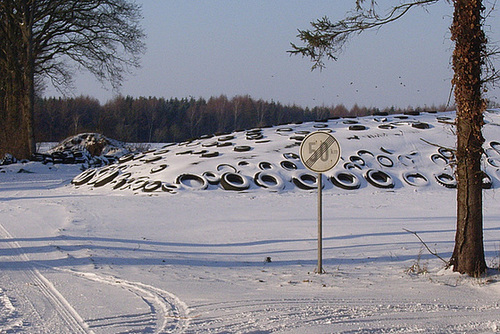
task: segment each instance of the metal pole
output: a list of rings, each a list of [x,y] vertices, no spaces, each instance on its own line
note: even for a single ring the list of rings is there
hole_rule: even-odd
[[[317,271],[318,275],[323,273],[322,262],[322,173],[318,173],[318,202],[317,206],[318,212],[318,258]]]

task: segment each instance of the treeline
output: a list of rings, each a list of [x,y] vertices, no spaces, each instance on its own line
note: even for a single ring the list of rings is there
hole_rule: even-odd
[[[118,96],[103,105],[95,98],[84,96],[73,98],[37,98],[35,105],[35,136],[37,142],[48,141],[59,141],[76,134],[86,132],[97,132],[111,138],[127,142],[177,142],[215,133],[223,133],[266,126],[327,119],[337,117],[351,117],[387,113],[402,113],[409,110],[389,108],[383,110],[354,106],[348,110],[344,105],[304,108],[294,105],[284,105],[279,102],[256,100],[247,95],[228,98],[224,95],[207,99],[200,98],[169,99],[152,97],[146,98],[142,97],[138,98]],[[440,107],[433,110],[444,110]]]

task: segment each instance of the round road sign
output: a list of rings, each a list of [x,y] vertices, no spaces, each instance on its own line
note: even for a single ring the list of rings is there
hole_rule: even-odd
[[[337,140],[329,133],[321,131],[317,131],[307,135],[300,145],[300,159],[307,169],[319,173],[325,172],[336,166],[340,158],[340,146]]]

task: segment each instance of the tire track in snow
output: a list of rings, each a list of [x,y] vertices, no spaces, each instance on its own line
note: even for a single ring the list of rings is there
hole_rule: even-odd
[[[189,310],[188,306],[175,295],[167,291],[143,283],[130,281],[111,276],[107,276],[99,275],[95,273],[83,272],[67,269],[63,269],[50,267],[50,269],[66,273],[95,282],[120,287],[127,290],[142,299],[149,307],[151,312],[148,316],[153,317],[156,324],[155,333],[184,333],[187,329],[190,323]],[[88,322],[95,322],[89,326],[98,328],[119,326],[118,324],[126,323],[130,315],[123,315],[123,322],[119,317],[88,320]],[[135,317],[136,324],[134,326],[146,325],[151,321],[145,314]]]
[[[22,250],[21,245],[15,241],[8,241],[6,244],[17,253],[17,255],[27,266],[25,273],[29,279],[33,284],[52,306],[57,313],[68,326],[72,333],[80,333],[87,334],[94,333],[89,327],[78,313],[64,297],[55,287],[33,264],[28,257]],[[6,239],[14,239],[12,235],[0,224],[0,234]]]

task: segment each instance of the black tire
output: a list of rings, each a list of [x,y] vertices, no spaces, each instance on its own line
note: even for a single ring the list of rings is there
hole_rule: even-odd
[[[174,194],[178,192],[176,191],[180,189],[180,186],[176,184],[168,183],[162,183],[161,190],[165,192],[168,192]]]
[[[435,153],[430,156],[430,159],[436,164],[443,167],[447,165],[449,163],[447,159],[445,157],[438,153]]]
[[[358,156],[361,157],[364,155],[368,155],[372,157],[372,158],[376,156],[371,152],[367,150],[359,150],[357,153]]]
[[[300,159],[299,155],[295,153],[291,153],[291,152],[289,153],[284,153],[283,156],[285,159],[298,160]]]
[[[236,146],[232,149],[236,152],[246,152],[251,150],[252,149],[251,146],[243,145],[239,145],[237,146]]]
[[[349,126],[349,130],[352,131],[360,131],[367,130],[367,127],[363,125],[356,124],[354,125]]]
[[[493,142],[490,142],[490,147],[494,149],[499,155],[500,153],[500,142],[495,141],[491,141]]]
[[[489,163],[492,167],[499,168],[500,168],[500,160],[495,158],[489,158],[487,159],[488,165]]]
[[[442,173],[436,174],[434,175],[435,179],[438,183],[439,184],[447,188],[456,188],[457,186],[457,184],[454,176],[450,174],[443,172]]]
[[[229,141],[222,141],[224,142],[219,142],[217,143],[217,147],[228,147],[233,145],[233,143]]]
[[[275,169],[275,167],[272,163],[265,161],[261,162],[260,162],[258,166],[259,166],[259,169],[264,170],[271,170]]]
[[[340,170],[335,172],[334,173],[330,178],[330,181],[336,186],[343,189],[348,190],[355,190],[360,188],[361,183],[359,178],[356,174],[345,171]]]
[[[202,174],[202,175],[207,181],[208,183],[212,185],[216,185],[220,183],[220,176],[212,172],[208,171],[207,171]]]
[[[153,174],[161,171],[167,168],[169,166],[166,164],[161,164],[161,165],[151,168],[150,173]]]
[[[380,170],[370,169],[365,174],[365,179],[372,185],[378,188],[382,188],[387,189],[394,188],[394,182],[391,176],[388,174]]]
[[[280,166],[284,169],[288,171],[298,170],[297,169],[297,165],[291,161],[287,160],[284,160],[280,162]]]
[[[143,190],[145,192],[152,192],[162,187],[162,182],[160,181],[152,181],[154,182],[150,182],[144,185]]]
[[[410,125],[414,128],[421,129],[429,129],[430,127],[431,126],[427,123],[421,122],[415,122]]]
[[[378,155],[376,158],[379,164],[384,167],[388,167],[389,168],[394,166],[394,163],[391,158],[385,155]]]
[[[130,188],[134,191],[141,190],[149,183],[149,179],[146,177],[142,177],[135,180],[131,183]]]
[[[396,127],[394,125],[390,124],[382,124],[378,126],[378,128],[386,130],[395,129]]]
[[[93,186],[96,187],[100,187],[105,185],[114,180],[119,174],[119,170],[115,169],[116,170],[111,170],[104,174],[100,176],[99,177],[95,182]]]
[[[482,173],[482,189],[491,189],[493,185],[492,179],[487,173],[483,172]]]
[[[73,184],[77,186],[82,185],[86,183],[91,180],[94,176],[96,172],[96,169],[91,168],[84,171],[75,177],[71,182]]]
[[[415,172],[409,171],[402,174],[403,179],[407,184],[411,186],[420,187],[427,186],[429,183],[428,179],[426,176],[419,172]]]
[[[203,190],[207,188],[208,186],[208,181],[202,176],[194,174],[188,173],[187,173],[179,175],[176,179],[176,183],[183,186],[184,188],[192,190]]]
[[[145,158],[145,163],[150,163],[158,161],[162,159],[162,157],[160,156],[155,156],[151,157],[150,157],[146,159]]]
[[[454,151],[443,147],[440,147],[438,150],[439,153],[446,158],[446,159],[451,160],[455,158],[455,154]]]
[[[276,173],[274,173],[270,171],[260,171],[262,172],[257,172],[254,177],[254,182],[259,186],[267,189],[273,191],[279,191],[283,189],[285,185],[285,184],[282,178]]]
[[[292,178],[292,182],[299,188],[303,190],[310,190],[317,189],[318,185],[318,180],[316,176],[312,174],[305,172],[301,172]]]
[[[359,165],[355,163],[351,162],[346,162],[343,166],[344,169],[349,170],[355,169],[360,170],[364,169]]]
[[[242,191],[247,189],[251,186],[246,176],[237,173],[227,172],[227,173],[222,174],[220,183],[223,189],[233,191]]]
[[[225,136],[217,138],[218,141],[220,142],[224,142],[229,141],[235,138],[235,136],[233,135],[229,135]]]
[[[219,152],[217,151],[213,151],[211,152],[206,152],[202,154],[201,155],[202,158],[211,158],[219,156]]]
[[[237,171],[237,169],[233,166],[229,164],[225,163],[221,164],[219,164],[216,168],[218,172],[229,172],[236,173]]]
[[[351,156],[350,155],[349,159],[351,162],[360,166],[365,166],[366,164],[364,159],[359,156],[355,155]]]

